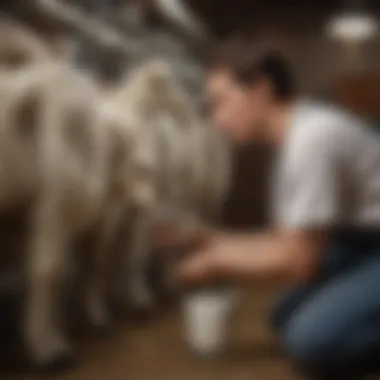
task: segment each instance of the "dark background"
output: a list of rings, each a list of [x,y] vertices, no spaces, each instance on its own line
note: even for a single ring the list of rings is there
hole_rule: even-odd
[[[188,0],[188,2],[207,22],[219,36],[224,36],[243,29],[246,30],[258,31],[269,28],[271,24],[286,24],[287,27],[292,28],[292,23],[287,22],[288,16],[297,19],[297,23],[293,24],[294,29],[303,31],[312,30],[328,15],[330,15],[342,9],[348,2],[340,0],[334,0],[330,1],[326,0],[317,1],[309,0],[268,0],[264,1],[246,0]],[[360,3],[359,7],[364,6],[368,9],[379,14],[380,8],[380,2],[376,0],[368,0],[364,2],[350,1],[353,5]]]

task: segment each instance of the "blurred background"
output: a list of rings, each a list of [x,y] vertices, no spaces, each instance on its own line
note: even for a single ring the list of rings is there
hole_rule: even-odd
[[[90,73],[105,83],[117,82],[129,67],[143,57],[156,55],[171,60],[196,104],[202,105],[203,64],[208,52],[214,44],[236,33],[251,33],[269,39],[281,49],[292,64],[300,93],[339,103],[370,119],[374,128],[380,128],[380,38],[379,25],[380,2],[376,0],[321,0],[317,2],[310,0],[183,0],[183,5],[192,17],[188,18],[175,11],[175,1],[162,1],[163,8],[159,9],[153,0],[0,0],[0,6],[3,17],[16,19],[27,25],[57,49],[64,59],[70,59],[79,69]],[[131,379],[142,380],[187,378],[192,379],[298,379],[276,348],[275,341],[265,326],[266,311],[271,302],[275,289],[253,287],[245,292],[245,300],[233,328],[233,349],[224,359],[212,361],[198,359],[188,353],[181,334],[181,319],[178,310],[170,310],[150,321],[122,326],[107,340],[78,342],[78,353],[82,362],[79,367],[56,377],[64,380]],[[223,224],[231,228],[248,229],[262,228],[266,223],[267,185],[272,154],[266,147],[252,146],[236,152],[234,159],[234,175],[233,186],[223,214]],[[0,377],[6,379],[34,379],[40,376],[22,371],[11,349],[14,345],[6,338],[15,320],[3,307],[1,313],[4,320],[0,328],[4,337],[4,355]],[[8,223],[1,230],[4,250],[12,230],[12,225]],[[9,284],[3,279],[3,293],[7,294]]]

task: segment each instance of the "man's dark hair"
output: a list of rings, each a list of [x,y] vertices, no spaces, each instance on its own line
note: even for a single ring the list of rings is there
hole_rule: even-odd
[[[255,40],[249,37],[243,36],[230,39],[218,46],[213,53],[209,62],[209,68],[211,71],[221,69],[228,70],[238,82],[247,85],[262,77],[269,79],[273,86],[277,98],[282,101],[288,100],[294,96],[295,92],[295,87],[291,70],[283,56],[276,50],[269,45],[263,42],[255,42]]]

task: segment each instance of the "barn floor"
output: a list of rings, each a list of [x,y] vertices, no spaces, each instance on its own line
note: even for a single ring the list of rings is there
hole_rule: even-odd
[[[125,379],[136,380],[178,380],[182,379],[233,380],[257,379],[268,380],[300,380],[281,356],[274,340],[265,324],[265,313],[273,294],[272,290],[260,289],[247,291],[243,298],[242,307],[234,322],[230,352],[222,358],[211,360],[202,360],[189,353],[182,339],[180,313],[174,310],[169,311],[151,322],[137,325],[128,323],[118,328],[112,336],[106,339],[85,340],[77,345],[76,350],[80,364],[73,369],[63,374],[52,377],[44,375],[43,379],[72,380],[121,380]],[[0,371],[0,379],[29,380],[40,379],[41,375],[31,374],[20,369],[8,349],[4,347],[7,353],[5,366]],[[3,338],[3,345],[7,346]]]

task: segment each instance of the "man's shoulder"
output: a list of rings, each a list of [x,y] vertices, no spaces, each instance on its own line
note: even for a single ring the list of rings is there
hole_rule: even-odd
[[[364,133],[368,129],[365,122],[350,112],[332,104],[327,104],[320,102],[307,101],[299,105],[294,121],[293,130],[293,139],[295,142],[308,144],[312,145],[316,144],[331,143],[335,141],[342,142],[347,139],[354,138],[359,134]]]

